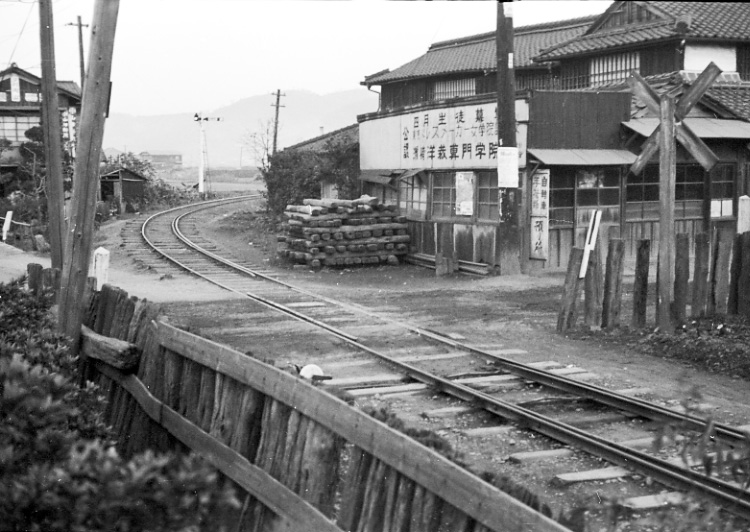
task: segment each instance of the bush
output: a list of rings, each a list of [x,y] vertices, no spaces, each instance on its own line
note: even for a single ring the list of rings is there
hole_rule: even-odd
[[[206,522],[208,518],[238,504],[229,488],[219,489],[217,474],[197,457],[173,454],[159,455],[147,452],[128,460],[122,459],[115,450],[110,429],[103,421],[102,411],[104,399],[95,385],[79,388],[71,381],[78,361],[70,354],[68,339],[54,332],[54,323],[49,312],[51,296],[33,297],[16,284],[0,285],[0,521],[4,531],[29,530],[49,531],[134,530],[151,531],[215,529]]]

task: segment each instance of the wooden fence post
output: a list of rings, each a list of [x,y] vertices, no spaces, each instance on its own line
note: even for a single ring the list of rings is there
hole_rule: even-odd
[[[564,332],[575,325],[577,317],[577,303],[581,282],[579,275],[584,253],[582,248],[573,247],[570,254],[568,266],[557,324],[557,332]]]
[[[739,282],[742,266],[742,235],[737,234],[734,239],[733,243],[732,256],[730,268],[729,291],[727,302],[727,314],[734,315],[738,314]]]
[[[691,317],[700,317],[705,315],[706,311],[707,286],[709,267],[710,245],[709,236],[706,232],[696,234],[695,243],[695,257],[692,292]]]
[[[717,230],[714,235],[712,266],[710,277],[710,292],[708,302],[708,314],[725,314],[727,311],[727,307],[729,263],[732,247],[731,243],[721,239]]]
[[[590,327],[601,325],[603,278],[601,252],[601,243],[597,241],[598,245],[590,253],[588,267],[586,272],[584,289],[585,299],[585,324]]]
[[[648,293],[648,282],[651,240],[646,239],[638,240],[637,247],[636,268],[634,286],[632,323],[632,328],[644,328],[646,324]]]
[[[739,236],[741,240],[741,250],[740,273],[737,286],[738,313],[745,316],[750,317],[750,232],[746,232]]]
[[[624,248],[624,239],[610,239],[606,264],[602,318],[602,328],[611,328],[619,326],[619,322],[621,307]]]
[[[28,286],[33,295],[37,295],[42,289],[42,278],[43,266],[39,264],[33,263],[27,264],[28,282]]]
[[[689,247],[690,249],[689,235],[685,233],[681,233],[676,236],[675,268],[674,287],[674,294],[673,317],[674,321],[677,326],[681,326],[685,323],[687,314],[687,306],[689,282]]]

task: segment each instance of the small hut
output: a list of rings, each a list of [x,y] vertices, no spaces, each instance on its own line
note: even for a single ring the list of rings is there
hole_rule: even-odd
[[[125,212],[128,205],[133,209],[133,204],[140,203],[145,194],[145,186],[148,181],[147,178],[127,168],[121,168],[100,176],[100,200],[111,202],[117,205],[121,213]]]

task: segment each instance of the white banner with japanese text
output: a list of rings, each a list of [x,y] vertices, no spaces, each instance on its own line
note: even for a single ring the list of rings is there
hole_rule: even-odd
[[[548,260],[549,207],[549,193],[550,173],[550,169],[542,169],[536,171],[531,178],[530,196],[531,200],[530,255],[530,259],[543,260]]]

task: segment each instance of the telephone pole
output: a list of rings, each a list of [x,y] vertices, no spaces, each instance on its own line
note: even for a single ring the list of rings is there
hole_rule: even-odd
[[[82,27],[88,27],[88,24],[82,24],[81,16],[77,16],[77,23],[69,23],[65,25],[70,26],[78,26],[79,48],[79,55],[80,75],[80,79],[81,89],[83,92],[83,87],[85,79],[85,68],[84,57],[83,38]]]
[[[89,58],[89,77],[83,95],[78,134],[78,148],[75,161],[73,195],[70,220],[67,227],[59,303],[59,330],[73,339],[76,353],[84,311],[84,294],[92,252],[96,203],[99,184],[98,174],[106,111],[108,103],[109,87],[116,26],[119,8],[119,0],[96,0],[93,14]]]
[[[271,93],[276,96],[276,103],[270,106],[275,107],[275,111],[274,132],[272,150],[272,155],[276,154],[277,148],[277,141],[279,118],[279,107],[286,107],[280,104],[280,96],[287,96],[281,93],[279,88],[276,93]]]
[[[53,18],[51,0],[39,0],[40,20],[40,44],[42,59],[42,99],[41,104],[44,145],[47,169],[47,199],[51,256],[52,268],[63,269],[63,253],[65,234],[63,182],[62,165],[62,149],[61,142],[62,136],[60,115],[58,107],[58,100],[54,46]]]
[[[195,113],[194,117],[194,121],[198,122],[200,134],[199,135],[199,160],[198,191],[201,195],[205,192],[205,180],[204,176],[206,148],[204,122],[209,121],[221,121],[222,118],[203,117],[200,113]]]

